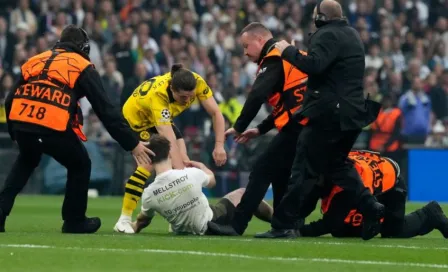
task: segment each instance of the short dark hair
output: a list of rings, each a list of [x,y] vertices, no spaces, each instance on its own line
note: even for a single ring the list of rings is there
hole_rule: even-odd
[[[258,22],[253,22],[249,24],[241,30],[240,35],[242,35],[247,32],[260,34],[263,35],[272,35],[271,31],[265,26],[262,23]]]
[[[168,159],[170,150],[170,142],[166,137],[156,134],[150,138],[148,148],[153,151],[156,155],[154,156],[150,155],[150,158],[153,164],[155,164],[159,163]]]
[[[176,92],[180,90],[189,91],[193,91],[196,87],[197,82],[192,72],[184,68],[182,64],[174,64],[171,69],[171,84],[172,90]]]

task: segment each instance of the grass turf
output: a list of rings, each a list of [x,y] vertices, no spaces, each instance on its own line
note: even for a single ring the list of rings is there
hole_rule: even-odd
[[[88,216],[100,216],[103,224],[98,233],[91,235],[74,235],[62,234],[60,230],[62,223],[60,212],[62,197],[34,196],[20,195],[17,200],[13,211],[6,224],[6,233],[0,234],[0,271],[184,271],[381,271],[448,271],[448,241],[444,239],[437,230],[426,236],[410,239],[382,239],[376,238],[367,242],[357,239],[337,239],[326,236],[318,238],[300,238],[296,240],[260,240],[252,238],[254,233],[269,230],[269,225],[254,218],[243,237],[230,238],[226,237],[212,237],[176,236],[167,233],[168,226],[159,215],[154,219],[152,224],[139,235],[115,234],[112,229],[119,215],[121,204],[121,198],[102,197],[89,200]],[[420,203],[408,203],[408,213],[424,205]],[[310,219],[315,219],[320,216],[317,210]],[[448,205],[443,205],[444,210],[448,213]]]

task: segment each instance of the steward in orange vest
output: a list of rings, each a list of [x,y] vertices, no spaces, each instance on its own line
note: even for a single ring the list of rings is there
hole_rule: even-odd
[[[375,151],[381,152],[390,153],[398,151],[401,147],[400,134],[401,136],[401,126],[402,114],[400,109],[392,106],[392,102],[390,96],[385,96],[383,99],[383,107],[380,112],[377,118],[371,125],[371,136],[369,142],[369,149]]]
[[[356,170],[361,177],[364,184],[370,191],[387,209],[381,225],[381,234],[383,238],[408,238],[420,235],[424,235],[437,228],[448,239],[448,220],[437,202],[431,202],[423,208],[405,216],[405,206],[407,195],[406,186],[400,178],[400,168],[396,162],[377,153],[363,150],[349,152],[349,161],[354,164]],[[313,194],[316,199],[310,199],[310,205],[309,209],[313,209],[320,193],[322,198],[321,205],[322,219],[303,226],[300,230],[302,236],[314,237],[324,235],[329,233],[336,237],[360,237],[363,218],[357,207],[358,203],[354,203],[353,192],[348,192],[337,186],[326,189],[316,186]]]
[[[275,127],[279,131],[268,145],[263,147],[263,153],[258,157],[254,164],[245,193],[242,198],[241,202],[236,209],[231,225],[224,229],[222,227],[209,225],[209,230],[213,233],[219,235],[241,235],[245,230],[250,220],[271,183],[273,188],[274,208],[279,204],[286,191],[294,159],[298,136],[306,120],[302,121],[302,125],[292,118],[293,114],[301,107],[306,90],[308,76],[301,71],[282,59],[280,53],[275,47],[275,41],[270,31],[263,24],[254,22],[245,27],[241,33],[241,42],[243,46],[245,55],[252,61],[258,63],[258,68],[255,81],[240,114],[233,127],[226,132],[227,135],[235,134],[237,142],[243,143],[247,140],[266,133]],[[246,129],[257,114],[259,110],[267,102],[272,108],[272,113],[260,124],[255,128]]]
[[[90,49],[88,34],[82,29],[71,24],[63,30],[60,41],[52,49],[30,58],[21,68],[21,77],[14,89],[7,97],[6,108],[8,127],[11,138],[17,142],[20,153],[11,171],[8,176],[3,189],[0,193],[0,232],[4,232],[5,221],[11,210],[16,196],[26,184],[33,171],[39,164],[42,154],[47,154],[67,168],[67,177],[66,192],[62,212],[64,223],[62,231],[68,233],[92,233],[97,231],[101,224],[100,218],[86,218],[88,184],[90,179],[91,163],[87,152],[80,140],[87,141],[82,131],[82,115],[79,105],[79,99],[86,96],[95,112],[113,138],[127,151],[133,150],[135,156],[143,147],[122,117],[119,109],[114,107],[107,96],[102,85],[100,76],[90,61],[88,54]]]

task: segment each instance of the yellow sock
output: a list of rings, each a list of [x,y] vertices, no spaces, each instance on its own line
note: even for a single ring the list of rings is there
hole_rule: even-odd
[[[135,172],[134,172],[126,183],[122,209],[122,215],[127,216],[132,216],[133,213],[137,206],[137,204],[141,197],[143,192],[146,181],[150,177],[150,172],[142,167],[138,167]]]

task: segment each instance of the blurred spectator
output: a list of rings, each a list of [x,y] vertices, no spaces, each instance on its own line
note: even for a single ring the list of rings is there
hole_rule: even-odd
[[[86,125],[83,128],[84,132],[88,139],[101,145],[104,145],[110,142],[114,141],[110,135],[104,127],[92,109],[90,109],[87,115]]]
[[[142,63],[144,64],[147,71],[147,76],[150,78],[160,75],[162,72],[161,68],[157,61],[155,57],[154,49],[150,48],[149,48],[145,50],[143,60],[142,58]]]
[[[425,142],[425,146],[429,147],[433,147],[440,148],[448,147],[448,138],[446,133],[446,129],[442,121],[438,120],[437,120],[435,124],[432,128],[432,132]]]
[[[8,25],[7,20],[3,17],[0,16],[0,64],[3,68],[8,70],[12,69],[13,58],[15,49],[16,40],[14,36],[8,32]]]
[[[370,99],[375,101],[377,102],[381,102],[382,98],[382,94],[379,92],[379,88],[376,80],[374,76],[373,75],[371,76],[366,76],[364,79],[364,90],[366,98],[368,95]]]
[[[114,104],[118,107],[120,103],[121,92],[124,85],[123,78],[122,74],[116,70],[116,63],[114,59],[110,59],[105,62],[105,71],[101,78],[105,89],[108,95],[111,99]]]
[[[426,137],[430,132],[431,124],[430,120],[431,114],[431,102],[429,98],[423,90],[422,81],[417,75],[412,81],[412,88],[400,97],[399,106],[403,114],[404,123],[402,133],[406,138],[406,143],[417,144],[424,144]]]
[[[13,81],[13,77],[8,73],[1,72],[0,75],[0,132],[7,132],[6,118],[5,103],[6,96],[12,91],[13,86],[14,82]]]
[[[128,78],[120,96],[121,106],[126,102],[127,98],[131,95],[135,88],[136,88],[144,81],[149,78],[148,77],[147,75],[148,73],[144,64],[140,62],[135,65],[134,70],[134,74],[135,75],[130,78]]]
[[[170,71],[171,67],[174,63],[174,57],[172,53],[174,51],[172,43],[174,42],[167,34],[163,34],[161,38],[161,50],[156,55],[157,60],[163,72],[165,72]]]
[[[153,37],[157,43],[160,43],[161,38],[163,34],[167,33],[166,21],[163,17],[163,14],[161,10],[157,8],[153,8],[152,13],[150,27],[152,34]]]
[[[135,61],[136,57],[131,49],[130,42],[130,38],[124,30],[118,30],[115,35],[115,40],[111,47],[110,52],[115,58],[117,63],[117,69],[123,76],[126,79],[130,77],[134,74],[133,67],[134,69]]]
[[[240,103],[236,97],[236,88],[231,84],[229,84],[226,89],[223,96],[224,100],[223,101],[219,103],[219,107],[224,117],[229,123],[232,128],[240,114],[243,107],[243,104]]]
[[[403,72],[406,68],[406,61],[401,48],[402,48],[401,38],[399,36],[395,36],[392,41],[392,52],[391,56],[396,73],[397,72]]]
[[[148,25],[143,22],[138,25],[137,33],[132,37],[131,42],[131,49],[136,50],[137,54],[137,60],[139,61],[143,59],[145,50],[150,49],[154,50],[154,54],[159,52],[159,48],[156,42],[150,35],[150,29]]]
[[[402,144],[401,133],[402,119],[402,115],[401,110],[393,105],[394,100],[392,96],[387,95],[382,98],[382,108],[376,121],[371,125],[370,138],[368,148],[370,150],[381,152],[386,156],[394,159],[396,153],[400,151]]]
[[[429,93],[431,100],[433,110],[436,118],[440,120],[446,120],[448,116],[448,69],[446,69],[443,74],[439,79],[434,86],[431,86]],[[434,74],[435,80],[437,80],[437,78]]]
[[[437,64],[441,65],[444,69],[448,69],[448,56],[445,43],[443,40],[438,40],[436,44],[435,45],[435,50],[434,54],[430,60],[428,65],[431,70],[435,70],[434,69]]]
[[[17,29],[20,24],[24,24],[25,25],[28,32],[26,33],[31,36],[32,36],[36,33],[37,29],[37,22],[35,14],[29,9],[30,0],[19,0],[18,3],[19,3],[17,8],[12,11],[10,15],[10,32],[15,33]]]
[[[371,67],[376,69],[380,69],[383,65],[383,63],[384,59],[380,56],[380,49],[379,45],[374,43],[369,46],[368,54],[367,54],[365,59],[366,67]]]

